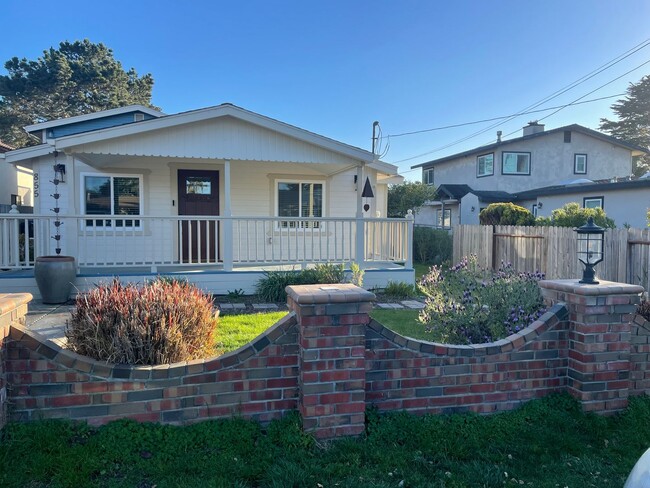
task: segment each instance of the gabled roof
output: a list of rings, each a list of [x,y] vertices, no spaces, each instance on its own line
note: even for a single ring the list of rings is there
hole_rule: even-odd
[[[223,117],[234,117],[238,119],[330,150],[357,159],[370,163],[384,171],[391,171],[393,175],[397,173],[397,166],[375,160],[371,152],[326,137],[251,111],[242,108],[229,103],[224,103],[220,105],[180,113],[143,121],[138,123],[113,127],[66,136],[56,139],[55,146],[59,149],[130,135],[134,135],[160,129],[173,127],[186,124]]]
[[[539,132],[516,138],[490,144],[441,158],[416,165],[411,167],[413,169],[423,167],[429,167],[441,163],[468,156],[477,155],[488,152],[494,149],[514,143],[542,137],[560,132],[569,131],[578,132],[595,138],[630,150],[630,151],[643,154],[648,152],[648,149],[637,145],[602,133],[577,124],[570,125],[561,127],[554,129]]]
[[[93,113],[53,120],[30,125],[24,127],[24,130],[30,133],[37,132],[42,130],[96,119],[133,112],[142,112],[157,118],[165,115],[164,113],[141,105],[130,105],[128,106],[120,107]]]
[[[262,127],[296,139],[366,163],[367,166],[387,175],[398,175],[397,166],[377,160],[371,152],[361,149],[254,112],[246,110],[230,103],[224,103],[216,106],[168,115],[147,109],[148,113],[154,112],[158,114],[155,118],[138,122],[137,124],[127,124],[87,131],[51,139],[47,145],[35,146],[43,150],[49,147],[50,151],[64,149],[125,136],[132,136],[149,132],[222,117],[230,117]],[[73,117],[26,127],[25,130],[40,130],[55,126],[82,121],[78,118]],[[11,159],[15,161],[38,155],[30,151],[17,150],[11,153]],[[112,110],[113,114],[141,110],[147,108],[140,106],[130,106]],[[89,116],[97,118],[107,116],[109,111],[104,111],[79,117],[87,121]]]

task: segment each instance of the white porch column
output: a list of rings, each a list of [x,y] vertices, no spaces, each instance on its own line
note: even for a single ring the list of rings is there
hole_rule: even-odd
[[[231,173],[230,160],[226,160],[224,166],[224,204],[223,217],[225,217],[222,227],[223,231],[222,239],[223,259],[223,267],[225,271],[232,271],[233,267],[233,224],[231,219],[232,215],[231,204]]]
[[[407,253],[406,258],[405,267],[411,269],[413,268],[413,253],[414,249],[413,244],[414,222],[414,217],[413,213],[411,209],[409,209],[405,217],[407,220],[407,247],[406,251]],[[443,216],[444,219],[444,213]]]
[[[362,196],[364,181],[363,177],[364,177],[363,165],[359,165],[357,168],[357,178],[356,193],[357,201],[356,224],[356,241],[355,254],[356,252],[355,260],[362,270],[365,266],[365,238],[363,214],[363,201]]]
[[[66,155],[65,160],[66,168],[65,183],[60,184],[60,188],[64,186],[67,193],[67,209],[66,213],[69,215],[81,215],[83,210],[80,206],[79,198],[75,198],[76,193],[75,188],[78,183],[75,177],[76,161],[74,156]],[[65,222],[63,232],[64,232],[65,248],[63,252],[67,255],[75,257],[75,262],[79,273],[80,262],[79,253],[79,243],[80,225],[76,219],[61,219]]]

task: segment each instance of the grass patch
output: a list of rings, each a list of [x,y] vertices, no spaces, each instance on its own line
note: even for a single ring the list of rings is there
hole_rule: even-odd
[[[397,310],[391,309],[374,309],[369,313],[372,318],[386,327],[401,335],[421,340],[432,341],[432,334],[425,331],[425,325],[418,321],[419,311],[402,309]]]
[[[289,312],[283,311],[272,312],[249,314],[224,314],[220,316],[216,334],[216,354],[221,355],[227,352],[232,351],[246,344],[256,337],[285,316]]]
[[[42,421],[6,426],[0,444],[0,485],[7,488],[22,487],[230,487],[359,487],[451,488],[529,486],[540,488],[573,487],[620,488],[637,459],[650,444],[650,397],[631,398],[630,406],[621,416],[603,417],[582,413],[578,403],[567,394],[532,401],[516,411],[492,416],[460,415],[415,417],[402,412],[380,417],[372,410],[368,411],[366,435],[359,439],[339,441],[323,448],[301,432],[299,417],[293,414],[266,427],[241,419],[202,422],[184,427],[144,424],[123,420],[95,429],[65,421]]]
[[[433,264],[421,263],[414,263],[415,277],[416,282],[420,280],[429,270],[432,265]]]

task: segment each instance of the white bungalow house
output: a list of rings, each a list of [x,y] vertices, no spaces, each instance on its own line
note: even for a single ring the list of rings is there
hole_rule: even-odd
[[[141,106],[131,106],[28,126],[24,129],[42,139],[40,145],[7,152],[1,164],[19,164],[32,169],[34,177],[34,215],[0,214],[0,293],[20,290],[38,294],[32,271],[35,256],[54,254],[58,241],[63,254],[75,256],[78,268],[76,287],[83,291],[104,277],[119,276],[126,281],[141,281],[154,274],[175,274],[186,278],[214,294],[240,289],[250,293],[265,270],[301,268],[312,263],[358,263],[366,270],[364,286],[383,286],[388,280],[414,282],[411,252],[411,219],[386,219],[387,184],[402,181],[395,166],[377,160],[372,153],[229,104],[212,107],[170,115]],[[54,165],[59,169],[58,200],[61,240],[54,240]]]

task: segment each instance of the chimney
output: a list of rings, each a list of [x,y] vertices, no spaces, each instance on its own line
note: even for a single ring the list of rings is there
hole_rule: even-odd
[[[523,136],[526,136],[542,132],[544,131],[544,124],[539,124],[538,121],[530,121],[527,126],[523,127]]]

